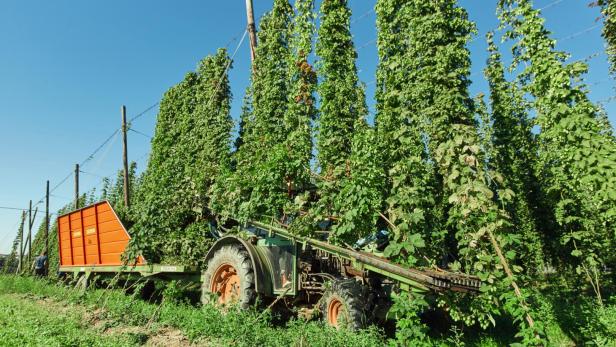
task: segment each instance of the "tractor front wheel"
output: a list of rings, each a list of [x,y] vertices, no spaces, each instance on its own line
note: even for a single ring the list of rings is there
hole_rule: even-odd
[[[202,304],[215,303],[222,306],[232,304],[238,304],[243,308],[247,308],[254,302],[255,294],[255,278],[251,260],[247,252],[238,246],[224,246],[214,254],[214,255],[209,261],[203,277],[202,290]]]

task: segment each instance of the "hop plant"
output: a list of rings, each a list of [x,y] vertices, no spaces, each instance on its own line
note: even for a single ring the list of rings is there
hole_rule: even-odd
[[[536,175],[546,195],[545,202],[558,226],[548,237],[557,241],[548,245],[555,263],[567,268],[571,263],[577,272],[584,275],[596,294],[598,301],[602,301],[601,293],[602,267],[609,264],[615,264],[613,231],[616,226],[616,141],[609,123],[604,120],[599,109],[589,100],[585,86],[580,81],[588,66],[582,62],[565,63],[566,54],[555,50],[555,41],[551,39],[538,10],[534,9],[530,0],[500,0],[499,5],[499,15],[507,38],[513,41],[514,68],[521,66],[520,79],[524,82],[522,90],[533,97],[532,105],[536,112],[535,123],[540,129],[537,139],[538,160],[536,167]]]
[[[209,207],[216,177],[229,170],[231,143],[230,133],[233,125],[230,115],[231,95],[227,73],[232,64],[225,49],[221,49],[214,55],[204,58],[200,63],[196,72],[188,73],[183,81],[166,92],[161,102],[150,160],[146,169],[131,212],[135,223],[131,230],[132,237],[127,257],[142,255],[151,262],[166,259],[180,263],[197,264],[203,259],[208,246],[204,222],[213,218]]]

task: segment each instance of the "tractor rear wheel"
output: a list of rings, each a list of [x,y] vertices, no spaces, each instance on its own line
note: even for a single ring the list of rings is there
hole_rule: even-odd
[[[354,330],[358,330],[367,326],[369,322],[367,313],[368,297],[368,292],[366,287],[353,279],[346,279],[333,282],[331,287],[325,292],[320,302],[320,310],[323,320],[329,325],[338,329],[343,328]]]
[[[224,246],[215,253],[213,257],[209,260],[202,285],[202,293],[201,300],[203,304],[213,303],[224,306],[230,304],[238,304],[243,308],[248,308],[254,301],[255,295],[255,279],[251,259],[247,252],[239,246]]]

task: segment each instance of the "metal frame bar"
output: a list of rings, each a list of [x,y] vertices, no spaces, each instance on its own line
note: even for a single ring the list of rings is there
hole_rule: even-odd
[[[267,232],[269,236],[278,235],[294,242],[302,243],[305,248],[306,244],[314,248],[331,254],[351,262],[352,267],[358,270],[368,270],[390,278],[399,282],[402,289],[409,286],[419,291],[455,289],[453,287],[462,290],[478,290],[480,284],[480,280],[472,276],[455,274],[451,273],[451,275],[468,277],[469,286],[460,286],[454,280],[450,281],[445,280],[431,276],[420,270],[405,267],[392,263],[387,260],[368,253],[347,249],[325,242],[301,236],[295,235],[282,228],[251,220],[250,224]],[[469,285],[472,283],[477,284],[476,287]]]
[[[120,265],[116,266],[100,265],[87,265],[83,266],[79,265],[71,266],[61,266],[59,269],[60,272],[75,273],[139,273],[145,276],[149,276],[159,274],[184,274],[188,275],[193,274],[200,274],[200,271],[196,267],[192,267],[179,265],[166,265],[154,264],[150,265],[146,264],[147,265],[126,266]]]

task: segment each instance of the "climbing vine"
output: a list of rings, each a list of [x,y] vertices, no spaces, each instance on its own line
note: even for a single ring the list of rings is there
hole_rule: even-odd
[[[603,17],[604,25],[603,32],[603,36],[607,44],[606,49],[609,59],[611,66],[611,72],[614,73],[616,72],[616,3],[612,0],[599,0],[595,3],[600,6]]]
[[[331,180],[336,180],[346,174],[346,162],[350,156],[351,152],[354,125],[357,119],[364,116],[366,112],[364,92],[359,86],[355,61],[357,54],[354,47],[350,30],[350,20],[351,14],[346,0],[323,0],[321,7],[321,24],[319,28],[316,46],[316,52],[319,58],[318,63],[318,71],[322,80],[318,88],[321,103],[317,137],[317,160],[321,170],[321,174]],[[323,196],[327,195],[327,188],[323,187]]]
[[[14,240],[12,244],[11,250],[4,260],[4,263],[1,269],[3,273],[15,273],[19,267],[20,247],[21,235],[23,235],[24,230],[25,212],[22,212],[20,225],[19,226],[17,235]]]
[[[335,211],[340,211],[332,229],[333,235],[329,237],[331,242],[344,242],[348,244],[353,244],[360,238],[375,233],[383,201],[383,194],[384,172],[381,166],[382,160],[382,153],[377,145],[377,137],[375,129],[369,126],[364,119],[359,118],[354,126],[354,132],[351,147],[351,154],[348,161],[348,174],[341,179],[339,187],[333,207]]]
[[[410,220],[424,229],[424,235],[406,235],[418,245],[410,245],[405,253],[419,254],[427,239],[434,248],[433,254],[446,254],[445,263],[453,269],[476,273],[484,282],[483,293],[470,304],[462,305],[463,297],[440,298],[442,303],[447,302],[452,317],[470,324],[477,322],[485,327],[493,321],[492,314],[499,311],[498,301],[503,289],[511,293],[511,288],[502,286],[506,279],[501,267],[517,257],[511,246],[520,240],[506,231],[509,227],[508,217],[497,203],[497,198],[503,201],[509,200],[514,193],[498,187],[496,196],[487,177],[496,177],[502,188],[501,176],[487,171],[475,116],[475,104],[468,94],[470,67],[470,53],[465,46],[475,30],[466,13],[454,0],[432,2],[418,1],[380,1],[377,6],[381,36],[379,50],[381,60],[379,68],[379,105],[381,112],[376,121],[385,137],[383,141],[396,141],[408,146],[410,152],[400,159],[393,156],[387,164],[396,166],[396,160],[407,162],[412,159],[414,172],[406,173],[411,178],[401,183],[404,188],[426,189],[432,194],[407,195],[402,210],[415,218]],[[503,249],[507,250],[507,259],[496,255]],[[390,149],[400,147],[394,142],[390,145],[389,155],[397,153]],[[422,214],[433,205],[432,215]],[[395,255],[401,250],[398,246],[391,254]],[[388,201],[395,201],[396,196],[391,194]],[[514,273],[508,273],[509,281],[513,280]],[[392,182],[400,184],[393,175]],[[409,129],[405,134],[398,129]],[[397,68],[405,73],[395,73]]]
[[[237,154],[244,141],[245,130],[247,126],[247,123],[251,121],[252,111],[252,103],[251,88],[247,86],[243,100],[238,130],[238,134],[234,142],[234,154]]]
[[[207,249],[208,221],[211,215],[208,205],[215,176],[230,165],[230,133],[232,126],[229,112],[231,96],[227,74],[231,62],[225,50],[219,50],[215,55],[204,58],[199,65],[197,71],[188,73],[183,81],[166,92],[161,103],[155,135],[152,141],[152,152],[148,166],[144,174],[133,210],[135,224],[131,230],[132,237],[130,247],[131,252],[140,253],[150,261],[168,260],[183,263],[198,264],[203,258]]]
[[[284,158],[288,154],[284,145],[286,138],[285,116],[287,114],[290,79],[289,78],[290,37],[292,30],[292,19],[293,9],[286,0],[275,0],[272,10],[262,17],[259,26],[258,43],[251,82],[250,99],[252,108],[247,108],[243,118],[241,144],[236,155],[236,171],[225,180],[229,193],[222,205],[225,215],[234,215],[237,219],[259,218],[265,215],[279,217],[288,200],[288,190],[284,185],[286,176],[285,162]]]
[[[375,135],[365,122],[367,111],[364,88],[359,82],[355,60],[357,56],[350,30],[351,13],[347,1],[333,0],[323,0],[321,7],[321,24],[316,45],[316,52],[319,58],[318,65],[319,74],[322,80],[317,88],[320,98],[320,117],[317,128],[316,142],[317,152],[317,163],[320,169],[318,185],[319,202],[317,208],[317,215],[334,221],[332,241],[340,240],[353,241],[374,231],[382,199],[382,193],[378,179],[381,175],[378,165],[370,155],[376,152],[375,144],[369,139]],[[367,184],[361,187],[352,186],[358,183]],[[353,207],[348,203],[352,201]]]
[[[377,73],[377,108],[376,123],[379,143],[383,157],[382,165],[386,175],[386,214],[392,236],[386,254],[399,262],[409,265],[416,265],[425,261],[422,255],[433,259],[442,252],[443,233],[439,233],[438,226],[433,209],[435,202],[435,185],[432,166],[428,161],[428,155],[425,147],[423,130],[426,122],[413,108],[412,93],[413,80],[407,73],[411,68],[408,56],[409,45],[406,37],[411,29],[409,25],[412,15],[410,6],[405,6],[405,1],[393,0],[377,1],[377,15],[379,62]],[[425,252],[426,240],[429,240],[429,251]]]
[[[514,65],[523,68],[520,77],[524,84],[524,90],[533,97],[533,106],[537,113],[535,123],[540,129],[537,140],[539,155],[535,172],[547,196],[547,202],[558,225],[551,238],[557,242],[550,245],[556,261],[561,267],[567,268],[570,264],[592,289],[599,303],[602,303],[601,288],[603,275],[601,269],[607,264],[614,264],[615,239],[613,231],[616,225],[616,143],[610,126],[602,118],[598,108],[590,102],[581,79],[587,69],[586,64],[581,62],[565,63],[567,55],[554,49],[555,41],[551,39],[538,10],[533,9],[531,0],[500,0],[499,13],[503,26],[507,29],[506,37],[513,41]]]
[[[539,225],[548,226],[547,218],[539,219],[540,188],[534,173],[534,166],[537,161],[535,138],[531,131],[532,124],[527,112],[528,107],[523,99],[522,93],[516,83],[508,82],[505,78],[505,69],[501,61],[501,57],[493,38],[493,34],[489,33],[487,37],[489,56],[485,73],[490,89],[490,95],[491,117],[483,121],[492,123],[492,135],[488,142],[493,145],[493,154],[490,160],[493,169],[503,175],[503,186],[511,189],[514,194],[511,202],[507,204],[507,211],[511,217],[514,231],[522,241],[518,247],[523,266],[528,274],[537,273],[544,269],[543,245]]]
[[[99,200],[107,200],[113,207],[119,218],[123,221],[125,225],[130,226],[132,222],[129,210],[125,204],[124,197],[124,184],[123,180],[124,174],[123,169],[118,171],[115,179],[105,177],[103,180],[103,184],[100,193]],[[137,165],[134,161],[129,164],[129,172],[128,179],[130,196],[134,196],[139,186],[140,177],[136,176]]]
[[[312,139],[312,122],[317,118],[317,112],[315,95],[317,84],[317,73],[309,62],[309,57],[312,52],[312,44],[316,29],[315,25],[314,0],[295,0],[295,15],[293,21],[293,31],[290,38],[289,71],[289,85],[288,104],[284,119],[286,138],[279,150],[283,154],[282,162],[285,166],[284,183],[287,189],[288,203],[292,202],[294,197],[307,189],[310,182],[312,151],[313,144]],[[297,208],[296,204],[292,209],[287,208],[287,212],[294,212]]]

